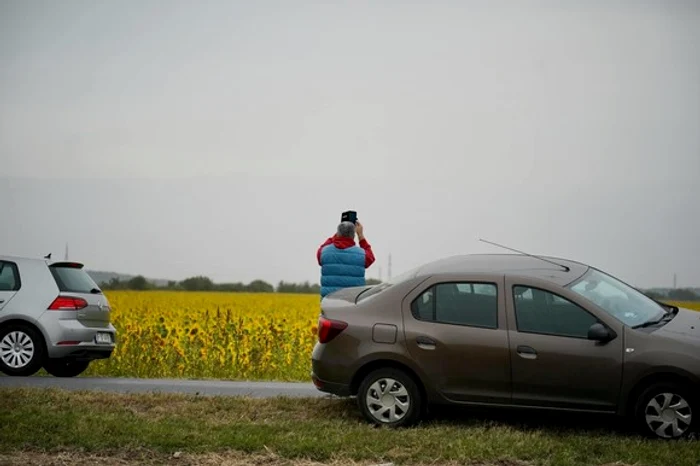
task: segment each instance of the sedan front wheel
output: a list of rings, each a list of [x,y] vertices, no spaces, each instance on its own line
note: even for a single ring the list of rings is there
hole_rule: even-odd
[[[638,399],[635,411],[636,423],[645,435],[663,439],[678,439],[686,437],[694,430],[697,424],[696,417],[698,408],[693,393],[680,384],[670,383],[659,383],[651,386],[644,391]]]

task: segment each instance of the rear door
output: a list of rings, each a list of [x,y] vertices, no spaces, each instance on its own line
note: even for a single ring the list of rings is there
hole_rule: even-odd
[[[512,370],[513,403],[520,405],[603,411],[615,411],[620,390],[623,362],[623,329],[621,324],[608,315],[599,314],[580,298],[568,290],[555,287],[548,282],[532,279],[516,279],[508,277],[506,281],[507,289],[506,297]],[[587,339],[588,329],[595,323],[601,323],[617,332],[617,337],[605,344]]]
[[[438,392],[451,401],[482,403],[502,403],[510,401],[510,366],[505,315],[505,302],[503,294],[504,277],[496,275],[460,275],[448,277],[432,278],[425,281],[405,298],[402,303],[406,344],[410,355]]]
[[[108,302],[99,287],[83,269],[83,265],[78,263],[68,262],[58,262],[50,265],[49,268],[54,278],[62,296],[70,296],[83,298],[89,305],[77,312],[77,320],[87,327],[93,327],[100,328],[109,326],[111,309]]]
[[[21,287],[21,283],[19,271],[17,264],[13,262],[0,260],[0,311],[4,308],[14,296]]]

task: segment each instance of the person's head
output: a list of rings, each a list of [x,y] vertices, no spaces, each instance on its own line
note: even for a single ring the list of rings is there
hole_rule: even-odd
[[[356,227],[354,223],[346,221],[339,223],[337,230],[337,236],[347,238],[354,239],[356,232]]]

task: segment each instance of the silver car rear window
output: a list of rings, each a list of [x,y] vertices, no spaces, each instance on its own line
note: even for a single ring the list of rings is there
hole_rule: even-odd
[[[86,293],[95,293],[100,291],[98,286],[86,272],[81,268],[73,266],[50,266],[50,270],[61,292]]]

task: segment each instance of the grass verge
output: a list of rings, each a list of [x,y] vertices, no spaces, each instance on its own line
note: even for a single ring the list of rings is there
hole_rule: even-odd
[[[395,430],[371,427],[361,419],[353,401],[332,399],[253,399],[230,397],[204,397],[164,394],[116,394],[97,392],[72,392],[54,389],[2,388],[0,394],[0,464],[48,464],[42,459],[66,457],[67,461],[52,464],[159,464],[175,462],[179,464],[232,464],[302,465],[324,463],[369,465],[390,462],[397,464],[590,465],[614,464],[645,465],[697,465],[700,461],[700,444],[696,441],[667,442],[646,440],[610,427],[608,420],[565,417],[558,419],[528,414],[517,419],[501,414],[471,415],[461,412],[439,415],[416,428]],[[181,451],[179,459],[172,456]]]

